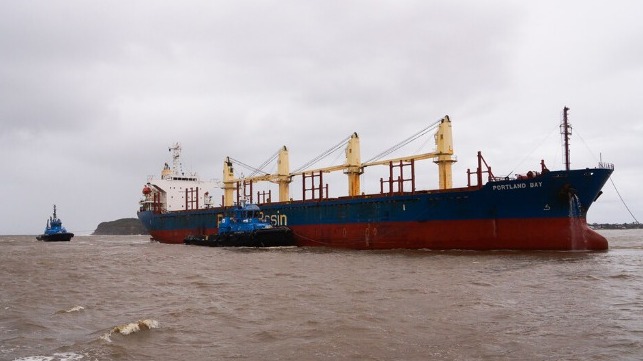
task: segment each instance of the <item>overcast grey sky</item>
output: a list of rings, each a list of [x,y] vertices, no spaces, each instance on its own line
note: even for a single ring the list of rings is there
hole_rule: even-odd
[[[558,129],[563,107],[568,105],[573,128],[572,167],[593,167],[601,159],[615,164],[614,184],[636,217],[643,218],[640,184],[643,174],[643,29],[641,1],[347,1],[51,1],[8,0],[0,2],[0,169],[4,170],[0,188],[0,234],[40,234],[55,202],[65,226],[78,234],[91,233],[100,222],[135,216],[142,187],[149,175],[158,175],[165,161],[171,161],[167,148],[176,141],[183,145],[183,166],[206,179],[221,178],[223,157],[228,156],[258,166],[284,144],[289,147],[293,170],[356,131],[360,136],[364,161],[447,114],[451,117],[458,163],[454,166],[454,185],[466,185],[466,169],[476,167],[475,152],[482,151],[497,176],[536,170],[542,158],[552,170],[563,167]],[[633,222],[611,182],[589,213],[589,222]],[[437,185],[437,171],[430,161],[417,171],[431,178],[426,187]],[[366,188],[378,186],[379,175],[368,169],[363,181]],[[434,143],[430,140],[404,152],[429,151]],[[341,175],[333,189],[344,193],[345,182]]]

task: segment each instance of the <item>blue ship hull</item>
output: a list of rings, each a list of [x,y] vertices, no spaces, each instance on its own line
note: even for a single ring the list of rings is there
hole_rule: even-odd
[[[604,250],[608,248],[607,240],[587,226],[586,217],[588,210],[600,194],[613,169],[596,168],[566,171],[550,171],[528,179],[494,180],[480,186],[442,190],[370,195],[306,201],[296,201],[260,204],[263,218],[278,226],[287,226],[292,230],[296,244],[300,246],[323,246],[356,249],[463,249],[486,250],[490,249],[589,250]],[[154,239],[164,243],[182,243],[188,235],[207,235],[216,233],[225,208],[219,208],[161,213],[140,210],[138,217]]]

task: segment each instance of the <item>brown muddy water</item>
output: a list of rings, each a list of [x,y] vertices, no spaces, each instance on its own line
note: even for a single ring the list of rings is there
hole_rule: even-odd
[[[75,360],[562,360],[643,360],[643,232],[639,230],[603,231],[611,244],[608,252],[408,251],[350,251],[319,248],[227,249],[153,243],[143,236],[78,236],[68,243],[42,243],[29,236],[0,236],[0,360],[42,361]]]

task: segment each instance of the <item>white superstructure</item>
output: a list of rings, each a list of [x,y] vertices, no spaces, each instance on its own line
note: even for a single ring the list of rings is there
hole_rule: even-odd
[[[180,162],[181,145],[178,143],[168,149],[172,152],[172,167],[165,163],[160,179],[149,177],[147,183],[143,189],[143,199],[140,200],[141,210],[148,210],[162,213],[176,211],[193,210],[209,208],[213,206],[212,197],[211,193],[217,186],[217,182],[213,181],[201,181],[196,173],[184,173]]]

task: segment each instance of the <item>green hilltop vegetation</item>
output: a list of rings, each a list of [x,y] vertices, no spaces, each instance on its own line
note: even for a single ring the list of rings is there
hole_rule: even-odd
[[[148,234],[147,230],[146,230],[138,218],[124,218],[113,221],[104,222],[100,223],[92,235],[143,235]]]

